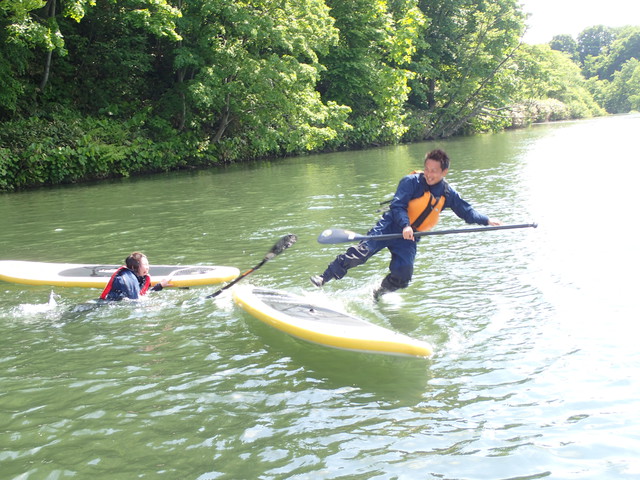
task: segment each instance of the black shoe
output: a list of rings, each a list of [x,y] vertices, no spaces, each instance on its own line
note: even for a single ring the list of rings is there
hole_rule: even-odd
[[[325,281],[323,277],[319,275],[315,275],[311,277],[310,276],[310,281],[317,287],[321,287],[324,285]]]

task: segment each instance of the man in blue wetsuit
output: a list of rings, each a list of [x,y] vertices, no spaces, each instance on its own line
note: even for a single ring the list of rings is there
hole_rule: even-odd
[[[344,254],[338,255],[322,274],[311,277],[311,282],[318,287],[331,280],[343,278],[349,269],[363,264],[370,258],[384,248],[388,248],[391,253],[390,272],[383,280],[379,288],[375,290],[374,296],[377,300],[382,294],[408,286],[412,276],[419,237],[414,236],[414,231],[425,231],[431,229],[438,221],[440,212],[445,208],[449,208],[467,223],[485,225],[501,225],[500,221],[491,219],[485,215],[479,213],[456,192],[444,179],[448,172],[450,161],[448,156],[444,151],[437,149],[425,155],[424,172],[415,172],[401,179],[389,209],[367,235],[374,235],[402,233],[402,238],[387,240],[365,240],[347,250]]]
[[[149,264],[147,257],[143,254],[139,252],[134,252],[125,259],[125,266],[121,267],[113,274],[99,299],[110,301],[118,301],[126,298],[136,300],[145,295],[149,290],[154,291],[162,290],[169,282],[166,278],[150,289]]]

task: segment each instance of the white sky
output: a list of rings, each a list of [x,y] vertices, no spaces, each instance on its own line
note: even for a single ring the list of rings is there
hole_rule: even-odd
[[[577,35],[585,28],[600,24],[610,27],[617,27],[627,25],[640,26],[640,0],[519,0],[524,12],[531,14],[527,20],[528,30],[524,37],[524,42],[530,44],[548,43],[554,35],[565,34],[572,35],[577,41]]]

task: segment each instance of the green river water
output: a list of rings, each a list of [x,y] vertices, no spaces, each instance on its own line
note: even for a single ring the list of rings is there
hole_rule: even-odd
[[[246,269],[256,265],[283,234],[295,233],[300,240],[291,248],[242,281],[321,298],[369,321],[432,343],[435,353],[431,359],[411,359],[340,351],[302,342],[264,325],[234,305],[228,290],[212,301],[204,298],[220,286],[163,290],[139,305],[122,304],[74,314],[74,307],[100,295],[95,289],[19,285],[0,281],[0,479],[538,479],[640,479],[640,355],[637,342],[639,249],[636,230],[639,114],[584,121],[535,126],[526,130],[379,149],[302,157],[226,168],[0,195],[0,259],[82,263],[120,263],[129,252],[142,249],[154,264],[220,264]],[[308,277],[321,271],[346,245],[319,245],[315,239],[326,227],[348,228],[364,234],[378,219],[379,202],[391,197],[401,176],[420,166],[425,152],[435,147],[446,148],[453,160],[447,180],[480,211],[508,223],[539,222],[539,228],[427,237],[420,242],[414,278],[410,287],[375,304],[371,293],[386,273],[389,255],[382,252],[344,278],[317,290]],[[462,221],[446,210],[437,228],[464,228]]]

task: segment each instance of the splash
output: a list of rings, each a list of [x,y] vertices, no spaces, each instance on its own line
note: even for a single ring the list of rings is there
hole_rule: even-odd
[[[58,307],[57,295],[51,290],[48,302],[41,304],[20,304],[17,308],[18,312],[27,315],[34,314],[50,312]]]

